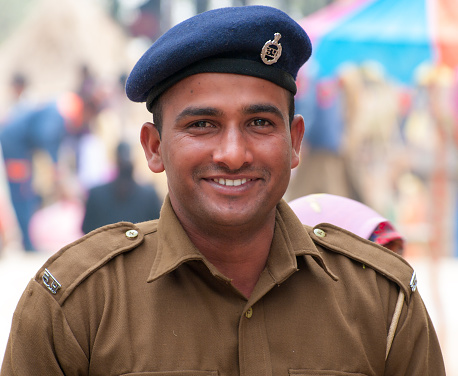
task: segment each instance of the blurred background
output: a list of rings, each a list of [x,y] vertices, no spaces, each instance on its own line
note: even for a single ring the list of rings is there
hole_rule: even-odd
[[[143,122],[151,120],[143,104],[130,103],[123,92],[126,76],[143,52],[167,29],[192,15],[214,8],[257,4],[274,6],[286,12],[300,23],[311,37],[314,49],[311,59],[299,73],[296,112],[304,116],[306,127],[301,163],[294,171],[285,199],[290,200],[312,193],[338,194],[364,203],[390,220],[406,238],[404,256],[418,272],[419,288],[439,335],[449,375],[458,375],[458,323],[453,314],[458,310],[458,300],[453,278],[458,272],[458,153],[458,8],[455,0],[273,0],[269,1],[215,0],[0,0],[0,202],[0,271],[4,281],[0,288],[0,354],[4,353],[13,311],[28,280],[45,260],[62,246],[101,225],[122,219],[136,221],[157,217],[160,205],[167,191],[165,174],[153,174],[148,170],[139,141],[139,131]]]

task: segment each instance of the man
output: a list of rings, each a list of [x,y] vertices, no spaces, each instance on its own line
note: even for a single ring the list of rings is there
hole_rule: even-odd
[[[219,9],[200,14],[172,28],[149,49],[134,68],[127,82],[127,94],[133,101],[146,101],[155,122],[142,125],[141,140],[150,170],[167,174],[169,190],[159,220],[140,224],[120,223],[97,230],[51,257],[29,285],[17,308],[1,375],[37,374],[56,375],[343,375],[444,375],[444,365],[435,332],[412,278],[413,269],[400,257],[329,224],[315,229],[303,226],[282,198],[292,169],[297,166],[304,119],[293,114],[294,77],[311,52],[310,42],[302,28],[287,15],[273,8],[255,6]],[[387,339],[400,290],[406,296],[392,341]]]
[[[117,174],[115,178],[107,183],[96,186],[89,190],[87,199],[84,208],[84,216],[82,224],[82,231],[86,234],[96,229],[105,225],[121,221],[140,222],[159,218],[162,202],[152,185],[144,184],[139,184],[134,177],[134,166],[131,154],[131,146],[125,141],[119,143],[116,149],[116,158]]]

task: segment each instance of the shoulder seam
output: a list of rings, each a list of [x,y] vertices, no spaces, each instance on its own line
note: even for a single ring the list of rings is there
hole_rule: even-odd
[[[323,223],[312,228],[306,225],[306,229],[314,241],[324,247],[361,263],[375,270],[398,285],[404,292],[407,304],[414,289],[410,284],[414,274],[414,270],[406,260],[385,248],[370,241],[362,238],[337,226],[327,223]],[[350,250],[342,247],[336,242],[337,238],[331,235],[338,233],[350,237],[356,241],[354,248]],[[327,234],[323,237],[317,236],[314,231],[316,229],[322,229]],[[378,249],[377,254],[377,258],[370,256],[370,249]]]
[[[143,241],[144,235],[154,233],[157,227],[151,221],[142,223],[138,226],[128,222],[120,222],[115,224],[102,227],[90,233],[73,243],[65,247],[49,259],[43,266],[37,274],[35,279],[51,292],[58,303],[62,305],[75,288],[83,281],[114,258],[139,246]],[[51,274],[51,282],[55,281],[58,287],[54,290],[47,285]]]

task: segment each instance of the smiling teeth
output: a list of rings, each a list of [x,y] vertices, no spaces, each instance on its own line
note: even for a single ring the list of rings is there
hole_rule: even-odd
[[[215,178],[214,181],[222,185],[229,186],[239,186],[246,183],[247,181],[251,181],[253,179],[244,179],[246,178],[233,180],[231,179]]]

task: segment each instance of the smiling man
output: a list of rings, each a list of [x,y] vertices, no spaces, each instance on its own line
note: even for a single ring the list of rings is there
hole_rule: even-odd
[[[134,67],[127,82],[127,95],[132,101],[145,102],[154,119],[142,126],[140,137],[149,168],[156,173],[166,171],[169,191],[158,220],[138,224],[120,223],[101,228],[61,250],[40,269],[27,288],[16,310],[1,375],[233,375],[445,375],[444,366],[436,333],[416,287],[415,273],[407,262],[393,252],[332,225],[323,223],[313,228],[303,225],[282,198],[288,185],[291,169],[297,166],[305,121],[294,112],[295,77],[311,53],[310,41],[303,29],[285,13],[271,7],[249,6],[213,10],[194,17],[172,28],[153,44]]]
[[[170,202],[180,222],[190,239],[203,255],[228,277],[236,288],[249,297],[266,263],[275,227],[276,206],[287,188],[291,169],[297,166],[300,144],[304,129],[302,116],[289,119],[290,92],[271,82],[257,77],[227,73],[199,73],[186,78],[174,85],[160,97],[162,126],[160,135],[154,124],[147,123],[142,127],[141,138],[150,168],[155,172],[167,171]]]

